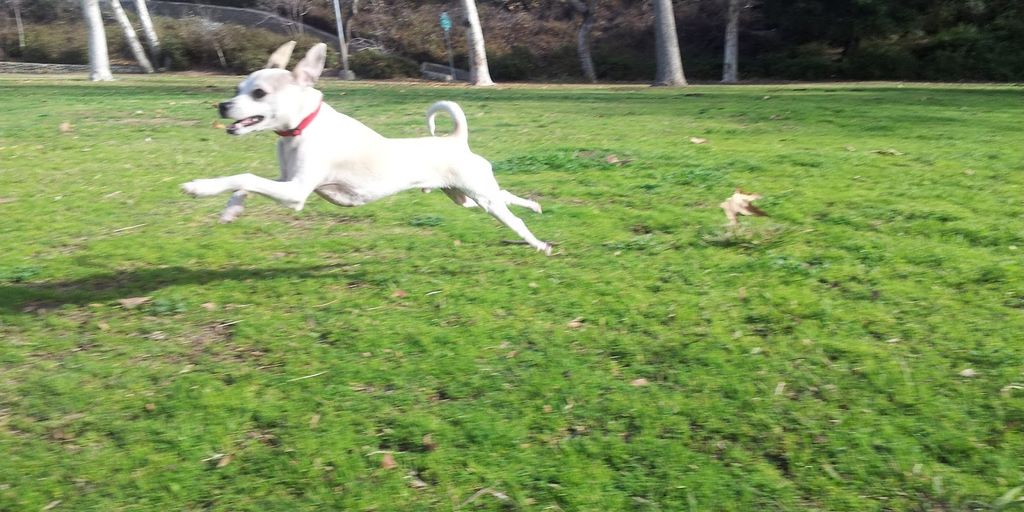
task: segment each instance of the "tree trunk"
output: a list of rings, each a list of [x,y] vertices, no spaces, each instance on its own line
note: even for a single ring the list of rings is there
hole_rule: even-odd
[[[475,0],[463,0],[463,2],[469,26],[470,81],[471,85],[484,86],[492,86],[494,83],[489,74],[486,55],[485,44],[477,10]]]
[[[657,70],[657,75],[653,85],[662,86],[683,86],[688,85],[684,76],[675,23],[672,0],[653,0],[654,5],[656,40]]]
[[[124,11],[119,0],[109,0],[113,12],[117,21],[122,28],[124,35],[135,58],[142,69],[147,73],[153,73],[154,69],[149,61],[130,21]]]
[[[736,82],[738,79],[738,35],[740,11],[740,4],[741,0],[728,0],[728,5],[727,24],[725,36],[725,45],[723,61],[723,76],[722,81],[728,83]]]
[[[595,23],[596,7],[596,0],[589,0],[585,5],[582,1],[574,0],[572,5],[582,14],[583,18],[577,36],[578,54],[580,59],[582,72],[586,80],[594,84],[597,81],[590,49],[590,34]]]
[[[98,0],[82,0],[83,12],[89,29],[89,42],[90,80],[95,81],[104,81],[113,80],[110,68],[104,27],[99,7]]]
[[[346,80],[354,79],[354,74],[350,71],[349,64],[348,44],[346,38],[340,4],[340,0],[334,0],[333,4],[335,12],[341,62],[342,64],[342,70],[339,74],[339,78]]]
[[[161,50],[159,40],[149,13],[146,0],[135,0],[137,11],[150,51],[151,56],[154,62],[159,66],[161,58]]]
[[[21,11],[20,1],[12,2],[12,7],[14,12],[18,35],[19,48],[24,49],[26,45],[25,38],[24,28],[23,24],[20,9]]]

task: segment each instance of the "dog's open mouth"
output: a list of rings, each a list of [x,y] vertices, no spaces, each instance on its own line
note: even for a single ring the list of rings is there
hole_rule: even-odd
[[[258,115],[245,118],[237,121],[228,126],[227,131],[229,133],[235,133],[238,129],[255,125],[263,121],[266,117]]]

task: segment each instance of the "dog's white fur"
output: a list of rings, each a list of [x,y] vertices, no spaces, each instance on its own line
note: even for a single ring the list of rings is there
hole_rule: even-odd
[[[295,44],[290,41],[273,53],[266,68],[250,74],[239,86],[236,96],[220,105],[222,116],[236,120],[227,130],[229,134],[237,135],[266,130],[288,130],[296,127],[319,106],[320,112],[298,137],[280,137],[277,148],[281,177],[276,181],[249,174],[195,180],[182,185],[184,192],[196,197],[205,197],[231,191],[232,195],[220,219],[230,223],[243,212],[247,194],[256,193],[269,197],[288,207],[301,210],[310,194],[315,193],[338,206],[358,206],[409,189],[441,189],[456,203],[466,207],[479,206],[510,228],[537,250],[550,255],[551,246],[535,237],[521,220],[508,209],[509,204],[526,207],[540,214],[541,205],[502,190],[495,179],[489,162],[469,149],[466,117],[458,104],[446,101],[436,102],[427,112],[428,127],[433,136],[435,114],[446,111],[452,118],[454,127],[449,136],[396,139],[385,138],[358,121],[338,112],[322,101],[322,93],[312,87],[324,69],[326,45],[319,44],[313,47],[291,72],[284,70]]]

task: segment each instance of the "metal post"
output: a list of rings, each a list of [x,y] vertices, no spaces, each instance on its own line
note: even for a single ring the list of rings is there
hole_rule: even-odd
[[[355,78],[354,73],[349,69],[348,54],[348,46],[345,37],[343,26],[343,22],[339,0],[333,0],[333,2],[336,18],[339,46],[343,69],[339,73],[339,78],[343,80],[351,80]]]

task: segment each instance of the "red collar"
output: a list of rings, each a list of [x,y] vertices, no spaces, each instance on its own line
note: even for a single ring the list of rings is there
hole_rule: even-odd
[[[304,129],[310,125],[319,112],[323,102],[321,101],[313,112],[302,120],[296,128],[288,130],[275,131],[279,136],[286,137],[295,137],[301,135]]]

